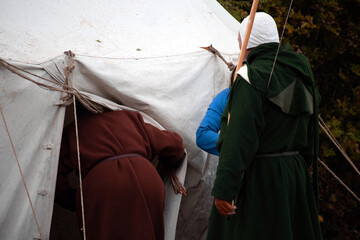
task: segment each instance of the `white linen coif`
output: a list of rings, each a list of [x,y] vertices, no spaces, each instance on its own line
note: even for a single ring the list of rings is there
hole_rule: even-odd
[[[261,44],[275,42],[275,43],[279,43],[279,37],[277,28],[275,20],[268,14],[264,12],[257,12],[255,15],[254,21],[247,47],[247,49],[253,48]],[[244,39],[246,28],[249,18],[249,16],[248,16],[241,22],[239,31],[241,36],[241,39]]]

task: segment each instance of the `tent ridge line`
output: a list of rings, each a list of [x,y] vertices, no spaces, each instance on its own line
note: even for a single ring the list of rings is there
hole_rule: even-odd
[[[96,56],[81,54],[75,54],[78,56],[90,58],[107,59],[122,60],[120,59],[127,60],[142,60],[153,59],[168,58],[191,55],[200,54],[204,53],[204,51],[196,51],[192,52],[181,54],[168,55],[152,57],[108,57]],[[49,61],[62,57],[62,55],[58,55],[48,60],[36,63],[28,62],[21,61],[10,58],[7,60],[14,62],[29,64],[40,65]],[[236,53],[226,53],[219,51],[222,55],[229,56],[233,56],[235,57],[239,55]],[[0,59],[8,64],[10,64],[9,62],[1,58]]]
[[[205,52],[203,51],[194,51],[196,52],[192,52],[183,54],[178,54],[162,56],[150,57],[111,57],[103,57],[87,55],[77,54],[77,56],[85,57],[90,58],[108,59],[121,60],[143,60],[152,59],[169,58],[183,56],[194,55],[198,54],[202,54]],[[237,54],[235,53],[222,53],[222,55],[233,56],[237,56]]]

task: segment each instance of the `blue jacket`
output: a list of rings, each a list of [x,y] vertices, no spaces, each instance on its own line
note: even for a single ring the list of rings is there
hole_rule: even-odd
[[[221,118],[229,97],[229,88],[227,88],[222,91],[214,98],[207,111],[205,116],[200,124],[200,125],[196,132],[196,143],[198,147],[207,152],[215,155],[219,156],[219,153],[216,147],[216,143],[218,139],[219,135],[220,126]]]

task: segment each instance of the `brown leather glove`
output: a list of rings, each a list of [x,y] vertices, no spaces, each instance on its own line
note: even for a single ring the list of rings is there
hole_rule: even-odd
[[[216,198],[215,197],[215,202],[214,202],[217,209],[219,213],[223,216],[227,217],[231,215],[234,215],[235,213],[236,205],[235,207],[234,202],[233,200],[231,204],[228,202],[227,201]]]

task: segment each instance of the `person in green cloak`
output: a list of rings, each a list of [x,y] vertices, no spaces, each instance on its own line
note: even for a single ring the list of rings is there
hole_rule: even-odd
[[[318,108],[320,99],[309,62],[305,57],[292,51],[289,45],[284,47],[280,46],[276,23],[270,15],[262,12],[257,12],[255,18],[247,49],[245,64],[239,69],[235,82],[231,84],[229,99],[221,119],[221,129],[217,146],[220,156],[212,193],[215,199],[209,222],[207,240],[235,239],[248,240],[320,240],[322,237],[318,215],[317,192],[318,121]],[[239,44],[244,35],[248,17],[240,23]],[[308,171],[313,168],[312,177]]]

